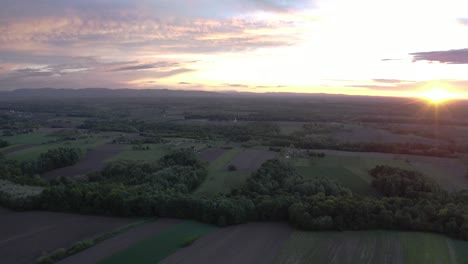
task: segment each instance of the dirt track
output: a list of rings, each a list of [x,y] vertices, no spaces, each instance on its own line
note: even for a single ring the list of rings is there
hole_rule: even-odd
[[[160,232],[175,224],[182,222],[184,220],[168,219],[160,219],[155,222],[142,225],[117,236],[102,242],[91,248],[58,262],[61,264],[73,264],[92,263],[96,263],[122,250],[123,250],[136,243]]]
[[[287,224],[279,223],[250,223],[236,226],[227,227],[211,233],[203,237],[190,246],[179,250],[161,262],[166,264],[181,263],[201,264],[210,263],[236,264],[240,263],[245,264],[254,264],[271,263],[272,259],[278,254],[283,244],[289,237],[292,230]]]
[[[48,179],[57,178],[62,176],[69,177],[86,174],[95,171],[101,170],[105,165],[105,161],[121,151],[124,147],[122,145],[114,144],[104,144],[87,153],[83,159],[78,163],[72,166],[62,168],[48,172],[42,175],[44,177]]]
[[[89,216],[68,214],[36,211],[26,212],[15,212],[4,209],[0,209],[0,262],[3,264],[9,264],[34,263],[35,259],[43,254],[60,248],[65,248],[80,240],[86,239],[115,229],[135,221],[135,219],[115,218],[109,217]]]

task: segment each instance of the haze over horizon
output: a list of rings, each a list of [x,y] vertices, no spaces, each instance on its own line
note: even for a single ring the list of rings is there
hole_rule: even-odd
[[[265,92],[296,92],[362,95],[417,96],[429,89],[440,88],[463,97],[468,97],[468,2],[461,0],[402,1],[338,0],[228,0],[224,1],[192,0],[143,0],[139,1],[121,0],[20,1],[4,0],[0,6],[0,90],[11,90],[21,88],[86,88],[91,87],[147,89],[164,88],[187,90]]]

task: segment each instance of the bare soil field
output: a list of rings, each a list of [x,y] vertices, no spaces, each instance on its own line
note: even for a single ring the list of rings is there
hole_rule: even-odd
[[[183,220],[169,219],[159,219],[159,220],[132,229],[124,233],[110,239],[104,241],[90,248],[75,255],[73,255],[59,262],[61,264],[73,264],[92,263],[96,263],[122,250],[123,250],[136,243],[152,236],[156,235],[162,231],[176,224],[183,222]]]
[[[226,264],[231,263],[255,264],[270,263],[279,252],[283,246],[284,242],[288,240],[292,230],[287,224],[277,223],[250,223],[220,229],[201,238],[190,246],[179,250],[174,254],[163,260],[161,263],[169,264],[176,263],[190,263],[194,264],[199,263],[222,263]]]
[[[223,155],[227,150],[226,149],[216,148],[209,148],[207,149],[206,149],[199,154],[199,157],[201,160],[211,162],[217,159]]]
[[[34,263],[35,259],[46,253],[61,248],[65,248],[70,246],[77,241],[93,237],[102,233],[108,232],[122,226],[127,225],[137,220],[131,219],[67,214],[59,213],[34,211],[26,212],[14,212],[4,209],[0,209],[0,248],[1,264],[9,264]]]
[[[49,179],[53,178],[57,178],[62,176],[69,177],[75,176],[82,175],[95,171],[101,170],[105,165],[107,160],[121,151],[122,151],[123,147],[122,145],[114,144],[104,144],[87,153],[83,159],[78,163],[72,166],[62,168],[48,172],[42,175],[44,177]]]
[[[238,171],[245,171],[252,172],[258,169],[267,160],[276,158],[278,155],[278,153],[270,151],[254,149],[246,149],[236,154],[236,156],[231,160],[230,164],[232,164],[236,167]]]

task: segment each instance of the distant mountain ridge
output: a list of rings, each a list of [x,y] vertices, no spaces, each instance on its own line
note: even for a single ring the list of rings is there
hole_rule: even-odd
[[[163,98],[167,97],[190,98],[218,98],[225,97],[248,98],[294,98],[311,99],[311,98],[359,100],[370,98],[390,99],[389,97],[369,96],[364,96],[337,94],[311,93],[276,92],[262,93],[241,92],[233,91],[220,91],[182,90],[160,89],[123,89],[93,88],[71,89],[65,88],[36,88],[32,89],[20,89],[8,91],[0,91],[0,100],[5,99],[27,99],[40,98],[44,99],[51,98]]]
[[[195,91],[160,89],[119,89],[97,88],[73,89],[40,88],[35,89],[21,89],[9,91],[0,91],[0,98],[10,98],[47,97],[55,97],[66,98],[70,97],[75,98],[88,98],[111,97],[210,97],[223,95],[219,93],[203,91]]]

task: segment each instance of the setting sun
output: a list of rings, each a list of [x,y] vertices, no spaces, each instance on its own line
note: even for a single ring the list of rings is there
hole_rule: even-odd
[[[440,88],[433,88],[433,89],[426,91],[421,94],[421,97],[431,102],[432,103],[437,104],[453,99],[457,98],[456,94],[444,89]]]

